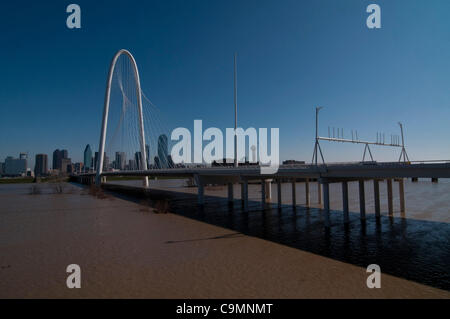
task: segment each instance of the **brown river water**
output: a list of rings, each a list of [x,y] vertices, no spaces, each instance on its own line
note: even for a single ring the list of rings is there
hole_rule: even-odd
[[[292,187],[290,183],[282,184],[282,210],[278,209],[276,184],[272,184],[271,190],[272,194],[271,204],[262,209],[260,184],[249,184],[249,213],[243,211],[240,199],[240,185],[234,185],[234,204],[230,207],[227,202],[227,186],[215,186],[205,187],[205,204],[203,208],[197,207],[197,196],[185,196],[180,194],[189,194],[196,195],[197,191],[196,187],[186,187],[186,180],[150,180],[150,187],[179,192],[179,196],[168,201],[169,211],[184,216],[292,247],[363,267],[373,263],[379,265],[383,271],[392,275],[450,291],[450,180],[442,179],[437,183],[433,183],[429,180],[421,180],[414,182],[405,179],[405,191],[406,213],[400,213],[398,182],[393,183],[394,216],[388,216],[387,191],[386,182],[380,182],[381,218],[378,222],[375,217],[373,189],[373,182],[369,181],[365,183],[366,210],[366,222],[360,221],[358,182],[349,182],[349,199],[350,223],[346,226],[343,222],[341,184],[330,184],[331,230],[324,229],[322,210],[317,203],[317,183],[310,183],[310,195],[311,207],[305,207],[305,183],[296,183],[296,208],[292,208]],[[112,181],[109,183],[142,186],[142,181]]]
[[[398,183],[394,183],[394,217],[387,216],[386,182],[380,183],[382,217],[378,222],[374,214],[373,185],[368,181],[365,186],[367,219],[363,223],[359,217],[358,183],[349,183],[350,222],[348,226],[343,224],[341,189],[340,184],[332,184],[330,188],[331,228],[327,231],[323,226],[323,214],[317,203],[317,183],[310,183],[312,207],[305,207],[304,183],[296,183],[296,207],[292,208],[291,184],[282,184],[282,209],[277,208],[277,194],[276,185],[272,184],[272,204],[262,208],[260,184],[249,184],[249,212],[244,212],[241,205],[239,184],[234,187],[235,201],[231,207],[227,202],[227,188],[223,186],[211,186],[205,188],[205,204],[202,208],[197,205],[196,188],[186,186],[186,180],[151,180],[150,188],[174,192],[169,200],[147,199],[128,194],[111,193],[112,196],[145,205],[160,207],[162,201],[169,212],[259,238],[350,264],[365,267],[370,264],[378,264],[384,273],[430,286],[450,291],[450,181],[440,179],[438,183],[422,180],[416,183],[405,181],[406,213],[399,213]],[[0,196],[5,199],[0,205],[0,220],[8,220],[4,214],[22,214],[20,207],[10,207],[17,204],[13,197],[28,195],[32,192],[32,184],[0,185]],[[40,207],[47,210],[56,209],[61,197],[53,186],[45,185],[38,190],[48,201]],[[141,181],[110,181],[114,184],[141,185]],[[102,206],[115,205],[113,201],[105,200]],[[4,242],[9,240],[5,231],[0,237]],[[77,198],[88,202],[87,196]],[[30,234],[23,234],[25,239]]]

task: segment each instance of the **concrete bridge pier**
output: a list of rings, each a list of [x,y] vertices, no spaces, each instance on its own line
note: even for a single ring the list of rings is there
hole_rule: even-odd
[[[227,184],[228,188],[228,204],[233,204],[234,198],[233,187],[233,183],[229,183]]]
[[[282,192],[281,187],[282,186],[281,181],[279,178],[277,181],[277,194],[278,208],[281,209],[282,205],[282,200],[281,196]]]
[[[322,203],[322,186],[320,182],[319,181],[318,179],[317,183],[318,191],[317,189],[318,195],[318,203],[321,207]]]
[[[242,183],[242,192],[243,206],[244,212],[248,212],[248,181],[246,180],[245,179]]]
[[[405,213],[405,206],[404,189],[404,179],[402,178],[398,180],[399,185],[399,189],[400,207],[400,211],[403,213]]]
[[[378,220],[381,216],[380,205],[380,199],[379,184],[379,180],[375,179],[373,180],[374,186],[374,192],[375,210],[376,217]]]
[[[108,182],[107,181],[107,177],[106,176],[102,176],[101,178],[101,182],[104,183]]]
[[[349,223],[349,209],[348,190],[348,183],[347,181],[343,181],[342,184],[342,189],[343,207],[344,223],[347,224]]]
[[[261,203],[262,209],[264,209],[266,205],[266,188],[266,184],[264,179],[262,179],[261,182]]]
[[[270,203],[272,198],[272,192],[271,185],[272,179],[269,179],[265,181],[266,196],[265,199],[267,203]]]
[[[393,214],[393,200],[392,183],[392,179],[387,179],[387,184],[388,202],[388,213],[391,217]]]
[[[364,180],[359,180],[359,190],[360,208],[360,218],[361,220],[365,220],[366,218],[366,214],[365,195],[365,189]]]
[[[329,228],[330,226],[330,210],[329,191],[329,184],[327,180],[323,181],[323,189],[324,209],[324,223],[326,228]]]
[[[204,204],[204,186],[203,182],[199,176],[197,175],[195,175],[195,181],[197,185],[198,191],[198,205],[203,206]]]
[[[310,205],[310,195],[309,184],[309,180],[308,177],[305,181],[305,202],[307,207],[311,206]]]
[[[293,179],[291,183],[292,183],[292,204],[295,209],[296,205],[296,179]]]

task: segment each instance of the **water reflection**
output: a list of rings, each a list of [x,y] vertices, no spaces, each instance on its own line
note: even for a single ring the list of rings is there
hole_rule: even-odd
[[[366,221],[360,221],[358,209],[359,207],[354,198],[350,199],[351,211],[349,215],[350,222],[347,226],[343,222],[343,212],[339,210],[332,210],[330,219],[331,227],[328,231],[323,224],[323,211],[319,208],[298,205],[294,208],[288,204],[279,209],[276,204],[268,205],[262,210],[258,186],[249,187],[249,211],[244,213],[242,203],[238,198],[231,206],[227,201],[225,190],[215,187],[211,193],[218,192],[218,196],[205,196],[205,207],[197,206],[196,189],[185,190],[178,196],[171,196],[169,203],[169,210],[174,213],[236,231],[247,235],[261,238],[306,251],[364,267],[374,263],[380,265],[382,272],[446,290],[450,290],[450,277],[448,269],[450,265],[450,226],[446,220],[450,199],[443,208],[440,195],[448,188],[447,199],[450,193],[450,184],[433,185],[433,195],[430,195],[429,185],[422,183],[407,187],[408,213],[401,215],[397,211],[394,216],[389,216],[385,213],[378,221],[369,208],[372,198],[366,189],[368,213]],[[332,194],[332,207],[336,207],[339,202],[339,189],[335,188]],[[422,211],[410,208],[418,201],[418,208],[440,206],[434,211]],[[445,221],[416,219],[425,217],[444,220]],[[349,184],[349,194],[352,194],[352,186]],[[382,206],[382,211],[386,213],[387,207]],[[235,189],[234,194],[240,194],[239,190]],[[282,201],[290,201],[287,197]]]

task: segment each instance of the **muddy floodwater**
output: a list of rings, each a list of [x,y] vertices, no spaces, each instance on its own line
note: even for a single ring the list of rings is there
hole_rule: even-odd
[[[74,184],[34,184],[0,185],[0,297],[111,297],[246,298],[397,297],[450,297],[450,184],[446,179],[435,183],[423,180],[416,183],[405,181],[406,213],[399,212],[398,183],[394,183],[394,217],[387,216],[386,182],[380,183],[382,217],[378,222],[374,216],[373,184],[365,184],[367,220],[362,223],[359,217],[358,183],[349,183],[350,224],[344,226],[340,183],[330,186],[331,229],[324,229],[322,209],[317,205],[317,183],[311,183],[311,207],[305,207],[304,183],[296,183],[296,208],[292,207],[292,184],[282,184],[282,208],[278,210],[276,185],[272,185],[272,203],[262,208],[260,184],[249,184],[249,212],[242,211],[239,184],[234,187],[235,202],[230,206],[227,201],[227,188],[223,186],[209,186],[205,188],[205,205],[201,209],[197,204],[197,189],[184,180],[151,180],[149,188],[172,193],[171,199],[141,197],[110,191],[96,191],[91,188]],[[67,264],[79,263],[83,272],[83,289],[70,291],[65,285]],[[378,263],[382,272],[382,289],[367,289],[365,281],[367,277],[366,266]],[[116,185],[141,186],[141,180],[107,182]],[[160,210],[169,214],[154,214]]]
[[[292,208],[292,185],[288,183],[282,184],[282,210],[278,209],[276,184],[272,184],[271,190],[272,196],[271,204],[262,209],[260,184],[249,184],[249,212],[243,211],[240,199],[241,190],[239,185],[234,186],[235,203],[230,207],[227,202],[227,186],[211,186],[205,188],[206,201],[204,207],[200,209],[196,204],[197,196],[181,197],[177,200],[172,199],[169,204],[171,212],[299,249],[364,267],[370,264],[379,264],[383,272],[450,291],[450,180],[442,179],[437,183],[432,183],[429,179],[412,182],[405,179],[405,190],[406,212],[400,212],[399,187],[397,182],[393,182],[394,217],[388,216],[387,191],[387,182],[380,182],[380,193],[382,217],[378,222],[375,217],[373,182],[369,181],[365,183],[366,210],[366,222],[360,222],[358,181],[349,183],[349,199],[350,223],[346,227],[343,222],[341,183],[330,184],[331,230],[324,229],[322,210],[318,206],[317,183],[310,183],[311,208],[305,206],[305,183],[296,183],[296,208]],[[181,187],[187,183],[181,180],[149,181],[151,187],[194,194],[198,191],[195,187]],[[110,183],[140,186],[143,182],[135,181],[110,182]]]

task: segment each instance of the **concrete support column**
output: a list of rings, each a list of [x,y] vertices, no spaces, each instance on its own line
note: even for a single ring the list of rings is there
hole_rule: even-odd
[[[379,185],[379,181],[375,179],[373,180],[374,186],[374,192],[375,210],[376,218],[380,218],[381,217],[380,206],[380,198]]]
[[[277,194],[278,208],[281,208],[282,206],[282,197],[281,199],[282,194],[281,185],[282,187],[281,181],[279,178],[277,181]]]
[[[325,227],[329,228],[330,226],[330,212],[329,193],[329,183],[327,182],[326,181],[323,185],[323,189],[324,207],[324,219]]]
[[[106,183],[107,181],[107,177],[106,176],[102,176],[101,181],[102,179],[102,183]]]
[[[404,189],[404,179],[402,178],[398,181],[399,185],[399,189],[400,207],[400,211],[404,213],[405,211],[405,206]]]
[[[228,201],[229,203],[233,203],[234,198],[233,187],[233,183],[228,183]]]
[[[321,205],[322,205],[322,186],[319,181],[317,182],[318,186],[318,191],[317,189],[318,195],[318,204]]]
[[[266,196],[266,188],[265,181],[263,178],[261,181],[261,204],[262,208],[265,208]]]
[[[305,182],[305,200],[306,206],[310,206],[310,194],[309,183],[309,179],[307,178]]]
[[[266,195],[265,199],[267,203],[270,203],[272,198],[272,193],[271,184],[272,180],[270,179],[268,180],[266,180],[265,183]]]
[[[360,207],[360,218],[363,220],[365,220],[366,216],[365,201],[365,193],[364,184],[364,180],[359,180],[359,189]]]
[[[295,178],[292,182],[292,203],[293,207],[296,207],[296,182]]]
[[[388,201],[388,211],[390,216],[394,215],[393,214],[393,200],[392,183],[392,179],[387,179],[387,183]]]
[[[343,207],[344,219],[344,223],[349,223],[349,210],[348,191],[348,183],[349,182],[345,181],[343,182],[342,183],[342,189]]]
[[[204,186],[202,181],[198,178],[197,180],[198,194],[198,204],[200,205],[204,205]]]
[[[248,182],[246,179],[244,182],[243,180],[242,186],[243,196],[243,200],[244,212],[248,212]]]

